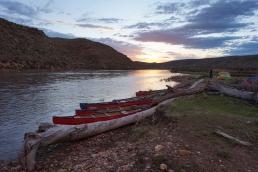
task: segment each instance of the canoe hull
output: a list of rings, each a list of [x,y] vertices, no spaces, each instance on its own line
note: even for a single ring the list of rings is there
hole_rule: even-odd
[[[93,103],[80,103],[80,107],[83,111],[83,109],[93,110],[101,108],[110,108],[120,106],[127,106],[141,104],[151,103],[151,101],[150,99],[140,98],[133,98],[135,99],[130,98],[128,99],[115,100],[110,102]]]
[[[59,116],[53,116],[53,120],[52,118],[54,124],[67,125],[78,125],[91,123],[98,122],[107,121],[116,119],[131,115],[132,115],[141,111],[144,111],[142,110],[138,110],[127,114],[122,114],[122,113],[118,115],[109,116],[99,117],[90,117],[76,116],[63,116],[65,117]],[[145,108],[144,110],[146,110]]]

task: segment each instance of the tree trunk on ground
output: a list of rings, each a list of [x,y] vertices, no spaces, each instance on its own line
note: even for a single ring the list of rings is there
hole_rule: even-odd
[[[244,146],[252,146],[252,144],[248,142],[244,141],[241,140],[232,136],[230,136],[230,135],[219,130],[215,130],[215,132],[216,134],[232,141],[236,143],[240,144]]]
[[[214,82],[210,82],[208,86],[208,87],[210,90],[214,90],[219,91],[219,92],[227,95],[230,96],[234,97],[239,98],[250,101],[254,101],[254,102],[258,103],[258,93],[246,91],[239,90],[231,87],[229,87],[220,83]]]
[[[25,134],[24,143],[24,149],[22,157],[22,162],[26,169],[30,171],[34,169],[36,161],[35,160],[37,151],[39,147],[47,146],[52,144],[70,141],[78,140],[102,133],[106,131],[118,128],[129,124],[134,123],[142,119],[155,113],[156,109],[157,108],[163,105],[166,105],[172,102],[174,99],[176,97],[195,94],[204,91],[207,85],[203,80],[199,80],[192,85],[189,89],[179,89],[172,93],[168,94],[164,101],[153,107],[144,111],[140,112],[121,118],[107,121],[91,123],[87,124],[70,126],[68,125],[58,125],[46,124],[39,126],[38,132],[30,133]]]

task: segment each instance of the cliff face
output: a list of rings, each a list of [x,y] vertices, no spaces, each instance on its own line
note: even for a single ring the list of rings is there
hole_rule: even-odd
[[[47,37],[41,30],[24,26],[9,22],[3,19],[0,19],[0,70],[13,70],[17,71],[26,70],[62,70],[85,69],[131,69],[133,65],[132,61],[128,57],[108,46],[103,44],[85,39],[73,39],[51,38]]]

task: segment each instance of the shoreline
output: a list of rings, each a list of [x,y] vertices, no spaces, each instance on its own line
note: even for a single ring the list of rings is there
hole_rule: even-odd
[[[239,170],[249,172],[255,171],[258,167],[256,160],[258,151],[257,147],[258,141],[258,135],[254,134],[258,131],[258,116],[252,116],[234,115],[238,112],[233,109],[239,106],[253,113],[257,110],[254,106],[238,99],[217,95],[209,95],[205,92],[204,94],[189,96],[179,99],[176,104],[172,104],[162,112],[162,118],[155,122],[150,117],[138,123],[126,126],[100,134],[96,136],[76,142],[59,144],[50,146],[39,151],[37,161],[36,171],[57,171],[61,172],[70,171],[144,171],[189,171],[204,171],[217,169],[217,171],[235,171]],[[231,134],[246,140],[252,141],[255,145],[252,149],[237,145],[215,135],[212,131],[217,127]],[[21,166],[16,159],[15,161],[0,161],[0,169],[4,171],[23,171]],[[210,108],[215,104],[215,108],[211,111],[212,115],[207,117],[206,110],[201,107],[197,110],[193,109],[189,111],[187,106],[198,107],[198,102],[201,104],[211,103]],[[233,102],[230,106],[234,107],[230,111],[224,106],[225,102]],[[243,130],[236,125],[239,125],[246,130],[239,133],[239,129]],[[252,133],[252,137],[244,135],[245,132]],[[244,157],[247,164],[240,164]],[[192,113],[196,114],[198,118],[192,115]],[[218,114],[217,109],[222,109]],[[219,115],[218,117],[213,114]]]
[[[139,123],[126,126],[118,129],[103,133],[93,137],[76,142],[53,145],[47,148],[42,148],[38,154],[36,172],[53,171],[107,171],[160,171],[160,165],[164,163],[167,167],[167,171],[172,170],[176,171],[184,169],[186,172],[195,171],[206,171],[210,170],[217,171],[234,171],[239,170],[245,172],[255,172],[258,166],[256,161],[257,155],[257,143],[253,138],[251,143],[255,144],[251,149],[247,147],[236,144],[213,134],[213,129],[219,126],[222,130],[230,133],[245,140],[250,138],[244,135],[244,131],[248,131],[250,127],[257,131],[257,117],[253,118],[230,115],[221,115],[218,117],[212,115],[210,118],[196,118],[189,113],[180,114],[181,109],[177,110],[178,106],[172,106],[172,112],[174,112],[173,116],[166,115],[154,123],[152,118],[147,118]],[[22,171],[22,167],[16,161],[5,165],[6,168],[0,168],[4,171]],[[196,96],[189,96],[179,100],[179,102],[186,101],[207,99],[206,95],[198,95]],[[220,96],[215,96],[215,99],[220,98]],[[225,127],[230,123],[230,128]],[[241,163],[244,159],[245,165]],[[228,102],[228,97],[224,99]],[[214,98],[214,95],[208,98]],[[202,126],[199,125],[202,121]],[[244,126],[244,129],[239,129]]]
[[[11,71],[5,70],[7,71],[3,70],[0,70],[1,75],[2,74],[4,74],[9,73],[7,74],[14,73],[14,74],[21,73],[25,73],[29,72],[34,73],[57,73],[55,72],[60,73],[58,72],[65,73],[74,73],[78,72],[95,71],[131,71],[148,70],[164,70],[168,71],[171,69],[159,69],[152,68],[148,69],[85,69],[69,70],[24,70],[20,71],[10,70]]]

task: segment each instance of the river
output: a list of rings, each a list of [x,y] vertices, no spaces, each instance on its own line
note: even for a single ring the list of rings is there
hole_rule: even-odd
[[[121,71],[110,71],[102,70],[100,71],[61,72],[33,72],[11,73],[1,73],[0,76],[0,159],[3,160],[12,159],[16,157],[21,149],[24,133],[27,132],[36,130],[38,125],[42,122],[51,122],[52,115],[73,115],[75,109],[79,109],[79,102],[95,102],[110,101],[114,99],[126,98],[134,96],[136,91],[142,90],[159,89],[165,88],[166,84],[171,86],[175,85],[175,82],[166,83],[160,79],[167,78],[173,74],[166,70],[143,70]]]

